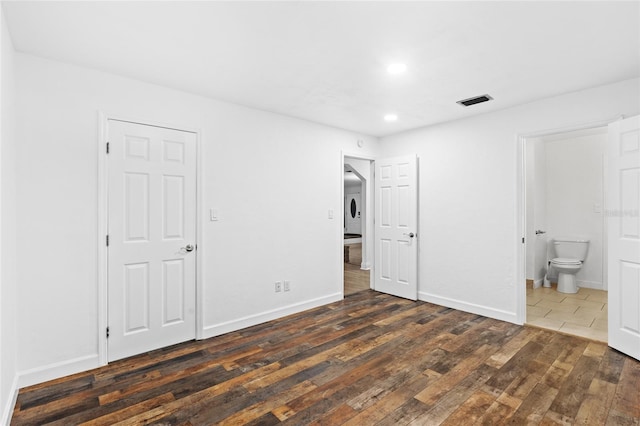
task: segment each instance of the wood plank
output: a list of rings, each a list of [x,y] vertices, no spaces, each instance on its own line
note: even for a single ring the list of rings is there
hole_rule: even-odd
[[[516,411],[517,407],[515,407],[509,401],[503,402],[496,399],[482,415],[478,418],[474,424],[486,426],[492,426],[500,424],[505,424],[511,418],[512,414]]]
[[[496,397],[481,390],[477,390],[472,394],[449,416],[446,419],[442,424],[444,426],[457,426],[465,424],[474,424],[489,408],[495,401]]]
[[[511,418],[511,422],[514,424],[535,424],[541,422],[549,408],[555,399],[558,393],[557,389],[550,387],[544,383],[537,383],[536,385],[519,406]]]
[[[480,387],[496,370],[496,368],[483,364],[472,371],[461,381],[448,392],[434,402],[433,407],[414,420],[418,424],[426,424],[428,423],[439,424],[443,422]]]
[[[430,386],[415,396],[415,398],[427,405],[432,405],[436,403],[460,382],[473,373],[482,372],[484,368],[492,368],[482,362],[495,351],[491,346],[486,345],[481,347],[472,354],[457,365],[446,374],[441,376],[434,385]]]
[[[590,425],[588,424],[601,425],[606,424],[609,412],[616,389],[616,385],[596,378],[592,381],[587,393],[587,397],[582,402],[575,419],[577,424]],[[636,392],[640,392],[639,388]]]
[[[618,383],[627,357],[622,353],[609,349],[607,349],[603,356],[601,364],[598,371],[597,378],[614,384]]]
[[[524,344],[532,340],[533,337],[541,331],[527,327],[524,327],[516,334],[504,345],[485,362],[486,364],[496,368],[500,368],[520,350]]]
[[[598,364],[598,360],[592,357],[582,356],[577,361],[570,374],[562,384],[555,399],[549,408],[554,412],[571,419],[574,419],[592,381],[597,371]]]
[[[492,378],[487,381],[485,389],[488,393],[499,395],[514,381],[526,373],[527,366],[542,350],[544,346],[532,341],[527,341],[521,349],[505,363]]]
[[[284,392],[274,395],[267,399],[256,403],[222,420],[219,424],[224,425],[241,425],[257,419],[291,399],[317,388],[311,381],[305,381],[291,387]]]
[[[382,397],[377,403],[362,410],[354,416],[348,421],[343,424],[346,426],[356,426],[374,424],[386,417],[391,413],[395,411],[418,392],[427,387],[428,383],[433,381],[436,377],[420,376],[414,376],[410,381],[406,382],[400,387],[398,387],[393,391]]]
[[[640,363],[628,357],[626,357],[611,407],[615,415],[621,417],[632,418],[640,421]]]
[[[126,419],[135,415],[146,412],[163,404],[175,400],[175,399],[171,393],[165,393],[158,397],[146,400],[137,404],[132,405],[125,408],[88,421],[80,424],[84,426],[95,426],[110,425]],[[61,420],[61,424],[69,424],[69,419]]]
[[[375,425],[378,426],[396,426],[394,425],[403,426],[408,425],[414,422],[416,418],[430,408],[430,407],[419,401],[414,398],[410,398],[406,402],[386,416]]]

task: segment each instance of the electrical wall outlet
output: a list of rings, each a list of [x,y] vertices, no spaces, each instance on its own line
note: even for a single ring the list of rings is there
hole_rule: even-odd
[[[284,282],[283,280],[284,287],[284,291],[286,292],[290,291],[290,281],[285,280]]]
[[[282,282],[278,281],[279,282],[275,282],[275,292],[281,292],[282,290]]]

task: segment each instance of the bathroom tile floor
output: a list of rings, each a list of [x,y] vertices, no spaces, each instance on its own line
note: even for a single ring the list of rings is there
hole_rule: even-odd
[[[606,291],[582,288],[576,294],[566,294],[557,292],[556,287],[553,283],[551,288],[539,288],[535,289],[527,285],[527,324],[543,328],[550,329],[607,343],[607,318],[608,312]]]

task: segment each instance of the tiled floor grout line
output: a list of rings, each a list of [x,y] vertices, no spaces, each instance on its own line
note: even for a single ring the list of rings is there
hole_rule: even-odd
[[[607,311],[606,291],[583,288],[575,295],[558,293],[555,289],[543,288],[535,289],[527,288],[527,323],[537,326],[606,342],[607,338],[606,323],[606,315],[602,315]]]

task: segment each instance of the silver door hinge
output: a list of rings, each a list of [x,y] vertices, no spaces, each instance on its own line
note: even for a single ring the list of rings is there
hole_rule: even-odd
[[[108,326],[106,329],[106,338],[109,338],[110,336],[110,330]]]
[[[523,236],[522,238],[522,242],[524,245],[525,241],[525,239]]]
[[[106,142],[106,153],[109,154],[110,150],[110,146],[109,142]]]
[[[109,246],[109,235],[106,235],[106,246]]]

